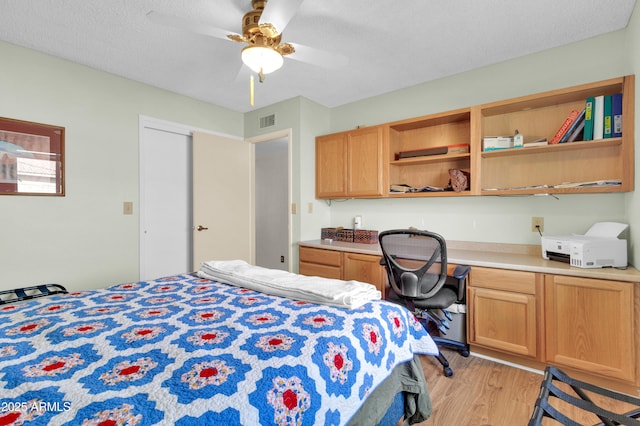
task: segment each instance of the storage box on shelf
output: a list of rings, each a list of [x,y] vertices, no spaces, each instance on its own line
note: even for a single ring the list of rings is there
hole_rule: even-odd
[[[477,145],[475,154],[479,157],[477,170],[480,177],[480,191],[481,195],[551,193],[622,192],[633,190],[634,100],[634,76],[628,76],[487,104],[480,107],[480,125],[474,138],[479,139],[489,135],[511,134],[517,129],[527,140],[541,138],[551,140],[571,111],[585,108],[586,99],[591,96],[623,94],[623,104],[622,137],[598,140],[569,142],[526,148],[518,148],[484,152]],[[603,181],[611,182],[620,181],[620,185],[604,185],[595,183]]]

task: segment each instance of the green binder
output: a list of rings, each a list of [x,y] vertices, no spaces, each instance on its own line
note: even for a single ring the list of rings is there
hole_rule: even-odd
[[[583,139],[584,141],[593,140],[593,109],[595,101],[594,97],[589,97],[586,99],[585,112],[585,121]]]
[[[612,136],[613,121],[612,110],[612,97],[608,95],[604,97],[604,105],[603,128],[603,138],[611,138]]]

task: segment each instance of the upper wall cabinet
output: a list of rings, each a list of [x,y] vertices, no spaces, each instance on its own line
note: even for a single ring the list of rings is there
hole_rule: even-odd
[[[392,192],[387,187],[387,195],[394,197],[410,196],[415,197],[453,195],[472,195],[471,186],[459,192],[443,191],[449,186],[450,170],[458,170],[469,176],[468,182],[472,182],[472,178],[475,174],[471,160],[470,148],[471,142],[471,109],[459,110],[391,123],[389,125],[389,156],[388,163],[390,185],[405,185],[417,192]],[[419,155],[426,152],[429,155]]]
[[[384,126],[374,126],[340,133],[316,137],[316,198],[374,198],[382,196],[387,185],[387,170],[383,163],[386,145],[384,141]]]
[[[623,77],[405,120],[316,138],[316,198],[338,198],[429,197],[435,196],[561,194],[634,191],[634,75]],[[581,112],[585,107],[588,98],[610,97],[622,94],[622,121],[619,136],[567,142],[525,147],[483,151],[483,139],[493,136],[513,136],[517,130],[526,143],[535,139],[545,139],[550,142],[573,110]],[[452,181],[452,175],[464,179],[465,186],[461,187],[458,180]],[[408,192],[391,192],[392,185],[396,189],[411,188]]]
[[[634,190],[634,76],[628,76],[484,105],[480,107],[480,125],[477,129],[475,157],[481,184],[480,191],[481,195],[554,193],[626,192]],[[517,148],[483,152],[480,141],[485,137],[499,135],[513,135],[516,129],[525,137],[525,141],[540,138],[552,139],[572,110],[581,111],[585,108],[586,98],[622,94],[622,136],[583,141],[579,137],[576,141],[535,147]]]

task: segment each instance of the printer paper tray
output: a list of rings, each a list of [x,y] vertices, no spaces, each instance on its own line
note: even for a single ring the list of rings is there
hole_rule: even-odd
[[[552,252],[547,251],[547,257],[551,260],[558,261],[566,263],[570,263],[570,256],[571,255],[562,253]]]

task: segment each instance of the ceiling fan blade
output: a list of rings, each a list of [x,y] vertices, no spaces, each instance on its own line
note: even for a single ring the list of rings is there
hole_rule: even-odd
[[[282,33],[289,22],[298,11],[304,0],[269,0],[261,15],[259,24],[269,23],[273,25],[278,33]]]
[[[223,29],[201,22],[189,20],[175,16],[163,14],[153,11],[147,12],[147,18],[152,22],[164,26],[175,28],[181,30],[200,34],[210,36],[216,38],[228,40],[227,35],[235,33],[234,32]]]
[[[314,48],[296,43],[289,43],[295,47],[295,52],[292,54],[284,57],[287,58],[314,65],[327,69],[339,69],[344,67],[348,64],[349,60],[346,56],[336,52],[332,52]]]

